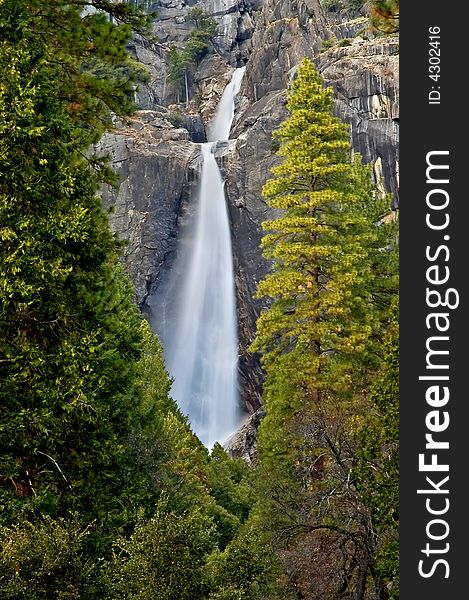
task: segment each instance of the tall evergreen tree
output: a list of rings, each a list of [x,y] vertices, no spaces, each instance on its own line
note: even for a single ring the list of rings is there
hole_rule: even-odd
[[[388,198],[380,199],[375,192],[368,167],[362,165],[360,156],[352,156],[347,126],[332,115],[332,89],[325,87],[310,61],[305,60],[301,64],[289,96],[288,107],[291,113],[275,134],[280,140],[279,154],[284,161],[272,170],[275,176],[267,182],[263,192],[271,207],[280,211],[278,217],[262,224],[267,233],[262,242],[265,256],[273,261],[273,271],[259,284],[258,297],[272,297],[271,307],[260,315],[257,325],[257,336],[252,349],[262,351],[264,364],[277,390],[283,386],[293,391],[293,396],[328,390],[341,391],[350,388],[350,369],[360,364],[356,359],[373,361],[372,342],[378,341],[382,312],[388,306],[397,282],[395,268],[386,249],[393,224],[381,222],[388,209]],[[267,399],[270,385],[267,381]]]
[[[324,88],[320,77],[309,60],[300,63],[297,79],[292,84],[288,99],[291,116],[284,121],[276,134],[280,142],[279,154],[284,160],[272,170],[275,176],[266,183],[263,192],[271,207],[278,210],[277,217],[262,224],[267,231],[262,244],[267,258],[272,259],[272,272],[259,284],[258,295],[270,297],[270,307],[262,312],[257,323],[257,336],[251,348],[261,352],[266,375],[263,397],[268,413],[261,424],[259,443],[263,489],[272,533],[279,541],[297,540],[298,555],[284,560],[286,564],[292,561],[300,579],[308,571],[305,593],[332,595],[351,590],[361,599],[371,560],[367,542],[372,534],[366,508],[349,481],[355,454],[351,436],[355,420],[367,411],[366,391],[380,362],[380,340],[382,325],[397,285],[397,263],[393,256],[392,221],[383,222],[389,200],[379,198],[374,190],[369,168],[362,165],[360,157],[352,155],[347,127],[332,115],[332,89]],[[325,548],[330,554],[325,574],[313,555],[325,557]],[[311,556],[305,559],[306,548]]]
[[[142,336],[138,312],[132,301],[132,290],[117,264],[117,243],[111,235],[96,194],[102,173],[83,155],[89,143],[96,140],[95,122],[109,122],[111,109],[125,115],[129,110],[124,87],[110,93],[115,79],[104,74],[102,80],[91,67],[92,45],[100,63],[112,65],[115,56],[122,60],[126,38],[116,25],[116,32],[99,14],[81,17],[83,3],[4,0],[0,5],[0,313],[0,422],[2,520],[7,523],[21,512],[38,510],[55,515],[71,509],[103,519],[118,519],[122,511],[116,491],[126,445],[130,417],[137,400],[133,391],[136,365],[141,353]]]

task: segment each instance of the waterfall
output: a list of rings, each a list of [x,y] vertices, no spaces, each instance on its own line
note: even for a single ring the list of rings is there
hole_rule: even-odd
[[[234,113],[234,99],[240,88],[244,68],[236,69],[220,100],[215,116],[209,128],[209,142],[201,145],[202,165],[196,210],[179,254],[174,276],[179,282],[170,286],[171,294],[166,294],[165,303],[175,317],[166,321],[162,337],[165,348],[167,367],[174,380],[171,393],[183,413],[188,415],[192,429],[203,443],[210,449],[216,441],[223,443],[234,432],[240,421],[237,382],[237,326],[230,228],[224,193],[224,182],[213,153],[215,142],[228,139]]]
[[[212,142],[228,140],[231,127],[234,115],[234,99],[240,89],[245,67],[235,69],[231,80],[225,89],[217,108],[216,113],[212,121],[208,127],[208,139]]]

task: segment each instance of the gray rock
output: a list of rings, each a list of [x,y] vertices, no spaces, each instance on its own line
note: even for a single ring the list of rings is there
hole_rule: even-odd
[[[232,74],[234,69],[227,63],[227,61],[218,55],[209,55],[201,61],[194,76],[194,82],[197,88],[200,101],[200,114],[204,122],[208,123],[213,116],[224,89],[231,79]]]
[[[152,44],[145,42],[137,35],[128,47],[131,54],[141,63],[145,66],[149,77],[149,81],[144,83],[140,83],[136,95],[136,102],[139,108],[144,109],[151,109],[156,107],[164,102],[166,95],[167,61],[167,52],[160,44]]]
[[[238,27],[236,39],[238,43],[240,42],[244,42],[252,38],[254,31],[255,26],[253,19],[249,13],[245,13],[241,15],[241,18],[238,23]]]
[[[265,0],[262,10],[256,21],[256,28],[252,38],[252,53],[247,69],[243,90],[244,94],[252,101],[256,101],[265,95],[273,91],[285,89],[288,79],[287,74],[294,65],[298,64],[303,57],[310,56],[319,50],[326,31],[329,24],[321,8],[318,0],[300,0],[293,2],[285,0]]]
[[[364,21],[362,17],[345,23],[332,22],[324,13],[318,0],[299,0],[294,2],[266,0],[256,24],[256,29],[252,39],[253,51],[247,66],[242,92],[252,104],[275,91],[286,89],[297,65],[304,56],[313,59],[324,77],[326,84],[333,86],[336,97],[336,114],[352,126],[352,142],[355,150],[361,154],[366,162],[376,165],[376,161],[380,158],[383,188],[394,195],[393,207],[398,203],[398,46],[396,38],[385,37],[373,39],[357,38],[347,46],[340,46],[339,41],[363,29]],[[323,39],[337,38],[337,45],[322,53]]]
[[[206,131],[204,122],[200,115],[186,115],[184,118],[183,125],[185,129],[189,132],[190,138],[193,142],[198,143],[202,143],[206,141]]]
[[[319,55],[317,59],[317,64],[327,84],[334,88],[336,100],[336,113],[341,119],[350,124],[354,149],[362,155],[364,161],[373,165],[377,184],[382,186],[384,190],[393,194],[393,208],[398,206],[399,89],[399,71],[398,40],[389,37],[364,40],[360,43],[344,47],[334,47]]]
[[[265,414],[265,410],[261,408],[247,418],[238,431],[229,438],[224,447],[225,451],[233,458],[243,458],[247,463],[251,464],[255,463],[257,456],[257,431],[261,421]]]
[[[102,190],[103,206],[109,210],[110,224],[113,231],[126,242],[123,259],[131,279],[135,283],[137,301],[144,313],[149,317],[150,308],[146,301],[148,296],[158,284],[161,266],[165,263],[166,256],[175,252],[178,227],[178,217],[182,206],[194,192],[200,147],[188,140],[189,136],[187,130],[174,128],[169,124],[164,128],[164,121],[148,110],[137,116],[130,125],[105,135],[99,145],[97,153],[110,156],[111,164],[119,176],[120,184],[117,192],[107,187]]]

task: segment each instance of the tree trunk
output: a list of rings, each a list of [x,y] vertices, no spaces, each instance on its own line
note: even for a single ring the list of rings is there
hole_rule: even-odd
[[[185,85],[186,103],[186,108],[188,107],[189,103],[188,83],[187,71],[186,69],[185,72]]]
[[[368,554],[365,552],[363,557],[361,561],[360,561],[358,577],[358,585],[356,595],[356,600],[364,600],[366,591],[366,581],[369,564],[368,559]]]

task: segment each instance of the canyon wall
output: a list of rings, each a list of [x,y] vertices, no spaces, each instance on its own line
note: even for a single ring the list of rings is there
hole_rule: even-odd
[[[314,60],[326,83],[334,88],[336,114],[350,126],[353,149],[372,165],[376,183],[380,191],[392,193],[392,208],[398,207],[398,39],[394,37],[374,37],[367,29],[367,18],[360,15],[344,19],[325,12],[318,0],[210,0],[196,1],[161,0],[150,5],[159,13],[153,29],[158,41],[148,42],[137,36],[128,49],[149,69],[150,79],[137,93],[138,111],[128,124],[116,123],[115,130],[104,137],[100,144],[100,152],[108,155],[120,178],[119,188],[103,190],[103,203],[110,212],[111,228],[125,241],[124,260],[135,286],[138,303],[146,317],[157,326],[161,309],[158,290],[164,284],[176,256],[178,235],[194,207],[200,163],[200,142],[205,141],[205,128],[235,67],[246,65],[246,72],[238,98],[234,123],[229,141],[217,146],[217,158],[223,170],[232,231],[239,330],[240,382],[244,409],[251,414],[261,406],[262,373],[257,357],[248,353],[247,348],[254,335],[256,318],[265,301],[253,299],[258,281],[268,272],[268,263],[262,258],[259,248],[262,221],[269,217],[270,210],[261,196],[261,189],[277,160],[271,134],[286,116],[286,91],[295,74],[299,61],[306,56]],[[178,90],[168,79],[169,47],[184,48],[193,27],[188,17],[194,7],[203,8],[217,21],[219,31],[207,55],[187,74],[189,103],[177,104]]]

